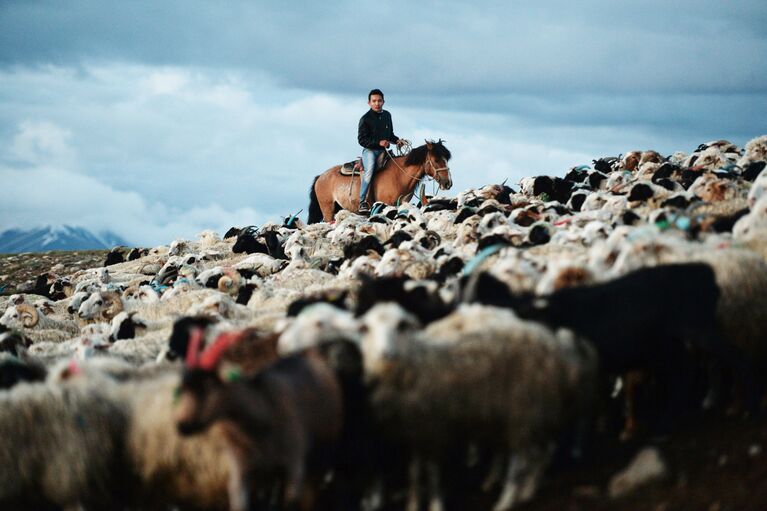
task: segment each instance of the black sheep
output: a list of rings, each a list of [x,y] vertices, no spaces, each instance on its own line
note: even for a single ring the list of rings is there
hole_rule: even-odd
[[[344,247],[344,259],[351,260],[364,255],[367,255],[370,250],[382,256],[385,251],[384,246],[376,236],[368,235],[357,241],[352,243]]]
[[[487,274],[480,274],[469,279],[464,289],[464,299],[490,305],[510,307],[523,318],[539,321],[553,327],[567,327],[590,340],[599,354],[601,369],[605,375],[616,374],[635,369],[647,370],[654,375],[669,392],[665,415],[660,424],[663,428],[669,427],[672,420],[685,412],[691,400],[694,365],[689,348],[727,358],[731,356],[731,349],[721,338],[715,316],[720,293],[712,267],[701,262],[643,268],[608,282],[593,285],[561,289],[547,296],[539,297],[529,294],[515,295],[502,283]]]
[[[407,277],[387,277],[376,279],[361,275],[361,284],[357,296],[357,302],[355,312],[355,316],[361,316],[375,305],[382,302],[395,302],[418,318],[424,325],[443,317],[452,312],[452,307],[448,305],[435,293],[428,292],[424,286],[418,286],[411,289],[406,289]]]

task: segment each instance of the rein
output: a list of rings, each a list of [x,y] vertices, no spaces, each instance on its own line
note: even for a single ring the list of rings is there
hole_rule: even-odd
[[[405,175],[412,180],[417,181],[423,178],[419,178],[411,175],[401,166],[398,163],[395,158],[396,158],[394,154],[392,153],[390,149],[387,148],[386,151],[389,156],[391,160],[400,171],[401,173]]]

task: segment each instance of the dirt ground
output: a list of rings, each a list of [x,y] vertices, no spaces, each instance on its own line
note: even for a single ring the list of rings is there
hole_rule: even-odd
[[[749,420],[720,413],[702,416],[661,443],[656,443],[670,472],[664,480],[649,484],[622,499],[612,500],[607,495],[606,488],[611,477],[625,467],[639,450],[651,444],[646,438],[623,444],[614,437],[598,440],[585,458],[578,463],[554,465],[545,476],[535,500],[518,508],[527,511],[674,511],[678,510],[703,511],[767,510],[767,416]],[[103,264],[107,250],[69,252],[59,251],[31,254],[0,254],[0,294],[7,295],[17,292],[35,280],[38,275],[52,269],[59,275],[67,275],[81,269],[98,267]],[[464,494],[459,487],[453,486],[453,498],[448,506],[450,510],[492,509],[493,495]]]
[[[579,465],[552,472],[541,487],[537,500],[524,508],[533,511],[619,510],[626,511],[653,510],[657,511],[690,510],[720,511],[733,510],[767,510],[767,420],[763,417],[748,420],[738,417],[717,414],[702,417],[657,445],[670,471],[666,479],[641,488],[632,494],[617,500],[611,500],[605,494],[609,479],[627,465],[637,452],[649,444],[646,439],[624,444],[615,439],[602,441],[593,450],[590,458]]]

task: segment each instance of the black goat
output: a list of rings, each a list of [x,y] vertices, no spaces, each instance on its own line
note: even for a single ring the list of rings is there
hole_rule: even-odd
[[[191,334],[193,330],[198,329],[204,330],[210,326],[216,323],[216,320],[207,316],[185,316],[175,321],[173,325],[171,334],[168,343],[168,349],[166,357],[170,360],[184,360],[187,356]]]
[[[430,292],[423,286],[417,286],[407,290],[406,284],[409,279],[405,277],[387,277],[374,279],[362,274],[361,279],[361,285],[357,294],[357,301],[355,311],[355,316],[361,316],[375,305],[382,302],[395,302],[417,317],[424,325],[448,315],[454,308],[447,304],[435,293]]]
[[[344,259],[348,260],[356,258],[363,255],[367,255],[370,250],[382,256],[385,251],[384,246],[376,236],[368,235],[358,240],[360,241],[353,242],[344,247]]]
[[[269,230],[260,232],[251,226],[241,229],[232,248],[233,253],[246,253],[250,254],[257,253],[263,253],[271,256],[277,259],[287,259],[278,235],[275,231]]]
[[[298,506],[304,495],[305,482],[323,474],[332,464],[333,450],[342,430],[343,408],[341,388],[332,370],[315,349],[281,358],[254,375],[227,381],[219,376],[216,365],[226,346],[216,342],[201,355],[196,354],[202,334],[196,333],[189,351],[180,389],[180,399],[176,414],[179,433],[186,435],[201,432],[215,422],[221,423],[238,469],[230,489],[230,509],[249,510],[256,481],[282,481],[282,503],[286,506]]]
[[[594,285],[561,289],[545,297],[512,294],[507,286],[487,274],[479,274],[469,278],[464,289],[464,300],[512,308],[523,318],[539,321],[553,327],[567,327],[589,339],[599,354],[601,371],[606,375],[635,369],[646,370],[655,376],[669,394],[661,427],[669,427],[674,419],[689,409],[695,366],[689,350],[708,352],[716,357],[732,358],[732,349],[722,340],[715,317],[720,293],[712,267],[702,263],[687,263],[643,268],[611,281]]]
[[[295,300],[289,304],[286,313],[287,317],[297,317],[303,309],[316,303],[327,303],[341,309],[347,308],[345,303],[348,295],[346,290],[332,290],[318,294],[305,296]]]
[[[35,382],[44,381],[47,375],[47,371],[42,364],[32,364],[16,359],[7,359],[0,362],[0,389],[5,390],[10,388],[21,382]]]
[[[124,247],[113,247],[107,255],[103,265],[105,267],[116,264],[120,263],[125,262],[125,257],[123,251],[125,250]]]

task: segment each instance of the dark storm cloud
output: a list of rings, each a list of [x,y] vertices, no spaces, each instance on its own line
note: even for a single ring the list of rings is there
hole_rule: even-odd
[[[289,86],[332,92],[349,92],[369,88],[370,82],[406,93],[432,94],[503,93],[547,94],[578,93],[763,93],[767,91],[767,61],[761,57],[767,49],[767,2],[664,1],[636,2],[484,2],[470,6],[460,2],[292,2],[288,6],[271,2],[134,1],[121,3],[84,0],[76,2],[5,2],[0,9],[0,61],[6,65],[45,62],[70,63],[85,59],[123,60],[154,64],[217,66],[265,70]]]
[[[323,2],[206,1],[0,0],[0,148],[0,182],[12,185],[0,207],[0,229],[59,222],[109,229],[140,243],[160,243],[207,228],[222,229],[274,219],[305,207],[312,176],[357,154],[356,123],[366,108],[365,95],[371,87],[383,88],[399,134],[418,143],[425,138],[446,138],[453,154],[455,190],[540,174],[561,175],[571,166],[634,149],[654,149],[666,154],[724,137],[741,146],[764,131],[767,108],[767,2],[611,1],[416,2],[345,1]]]

